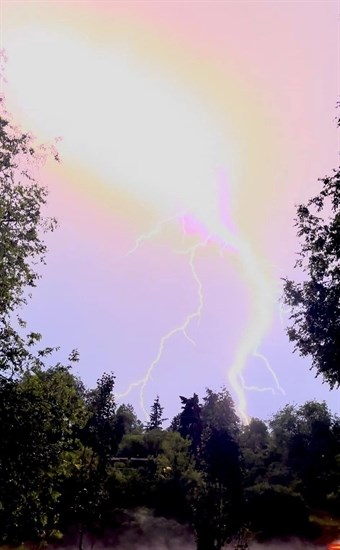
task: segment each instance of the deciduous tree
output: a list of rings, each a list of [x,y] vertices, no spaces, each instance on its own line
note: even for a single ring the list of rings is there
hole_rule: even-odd
[[[42,350],[40,354],[34,355],[31,350],[40,338],[40,334],[35,332],[24,334],[25,324],[18,314],[18,308],[26,303],[30,290],[34,288],[40,276],[38,265],[44,263],[47,249],[43,236],[46,231],[54,231],[56,220],[45,217],[43,213],[48,191],[36,178],[36,169],[46,158],[49,150],[45,147],[38,147],[31,136],[15,127],[4,105],[4,99],[0,97],[0,370],[2,376],[11,376],[40,362],[40,358],[51,350]],[[52,151],[57,160],[57,153]]]
[[[290,339],[295,344],[295,348],[300,354],[311,358],[311,368],[327,382],[331,388],[339,387],[340,383],[340,169],[336,169],[332,175],[321,179],[322,189],[305,204],[298,206],[296,222],[297,234],[300,241],[299,257],[296,265],[302,272],[302,280],[295,281],[289,278],[284,279],[284,301],[290,306],[292,313],[290,317],[291,323],[287,331]]]

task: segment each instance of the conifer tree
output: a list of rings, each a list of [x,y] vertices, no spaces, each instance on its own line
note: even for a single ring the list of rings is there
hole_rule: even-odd
[[[163,423],[166,419],[162,417],[163,415],[164,408],[161,406],[159,397],[157,394],[156,400],[155,398],[153,405],[151,407],[150,417],[149,422],[148,422],[146,427],[147,431],[149,431],[155,429],[161,429]]]

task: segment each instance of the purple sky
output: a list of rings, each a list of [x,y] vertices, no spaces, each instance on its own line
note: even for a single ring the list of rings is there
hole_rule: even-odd
[[[113,370],[117,377],[117,394],[125,394],[131,383],[138,383],[122,400],[133,404],[141,416],[158,393],[169,418],[179,410],[179,395],[203,394],[205,387],[230,389],[241,414],[266,418],[287,402],[300,403],[308,399],[326,399],[333,411],[339,413],[339,392],[332,392],[309,372],[309,361],[292,354],[292,347],[284,333],[288,315],[279,308],[280,278],[291,273],[298,245],[293,228],[294,206],[318,191],[317,180],[339,164],[335,105],[339,96],[339,52],[337,2],[300,1],[156,2],[16,2],[3,2],[1,46],[8,52],[6,97],[17,120],[45,141],[60,135],[61,167],[49,166],[40,174],[51,190],[49,210],[61,222],[58,232],[48,237],[49,249],[48,264],[27,313],[33,328],[43,332],[46,345],[61,345],[64,354],[77,346],[82,359],[77,369],[87,384],[93,384],[103,371]]]

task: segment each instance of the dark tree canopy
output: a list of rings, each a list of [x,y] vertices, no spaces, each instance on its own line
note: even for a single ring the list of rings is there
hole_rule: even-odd
[[[195,392],[191,398],[187,398],[183,396],[179,396],[182,403],[182,410],[179,421],[179,433],[185,438],[189,438],[191,441],[191,449],[194,454],[197,454],[200,448],[201,443],[202,429],[203,431],[201,416],[201,407],[198,396]]]
[[[298,207],[296,220],[297,234],[301,242],[298,260],[295,265],[303,271],[304,279],[301,283],[285,278],[284,283],[284,302],[291,307],[291,324],[287,331],[289,338],[295,345],[295,349],[303,356],[309,356],[312,360],[311,368],[316,371],[316,375],[321,375],[331,388],[339,387],[340,383],[340,169],[334,171],[332,176],[321,179],[322,187],[321,191],[304,205]]]

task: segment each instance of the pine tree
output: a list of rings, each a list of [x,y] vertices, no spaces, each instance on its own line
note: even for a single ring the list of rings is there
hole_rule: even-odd
[[[161,429],[163,423],[166,419],[162,417],[164,409],[161,405],[160,402],[158,394],[153,404],[151,407],[150,417],[149,422],[148,422],[146,427],[147,431],[149,431],[155,429]]]

